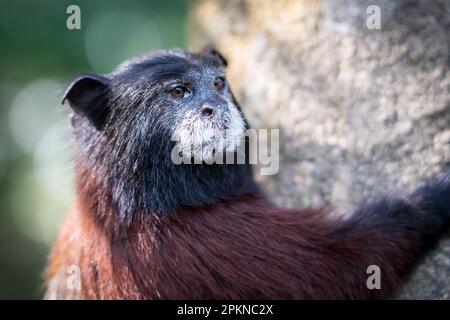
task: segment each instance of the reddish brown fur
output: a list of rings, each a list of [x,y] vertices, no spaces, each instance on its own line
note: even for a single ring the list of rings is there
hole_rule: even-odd
[[[102,187],[87,171],[78,170],[78,199],[65,224],[53,251],[47,274],[47,298],[115,299],[154,299],[158,298],[189,299],[193,298],[238,299],[242,298],[283,299],[303,299],[380,298],[389,296],[398,285],[399,275],[407,270],[408,264],[417,251],[417,237],[408,231],[392,229],[361,231],[357,228],[338,233],[343,223],[326,218],[326,209],[277,209],[261,196],[250,194],[202,208],[180,210],[173,218],[157,218],[151,214],[138,214],[129,227],[122,226],[116,220],[114,212]],[[379,265],[382,271],[382,290],[370,290],[366,287],[367,267],[373,264]],[[81,291],[71,290],[66,287],[66,268],[71,265],[78,265],[81,271]]]

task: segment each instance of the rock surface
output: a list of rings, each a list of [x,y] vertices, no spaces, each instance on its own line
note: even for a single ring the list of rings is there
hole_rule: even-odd
[[[382,193],[403,194],[410,191],[425,178],[450,167],[450,2],[446,0],[426,1],[400,0],[296,0],[261,1],[255,0],[227,1],[200,0],[195,3],[191,15],[191,41],[193,49],[212,41],[229,60],[228,78],[252,126],[256,128],[280,128],[280,169],[277,175],[258,177],[275,202],[284,206],[307,206],[328,203],[351,206],[367,196]],[[450,299],[450,238],[441,241],[438,249],[431,253],[419,267],[400,294],[399,298]],[[381,29],[370,29],[366,24],[373,11],[367,11],[370,5],[377,5],[380,13]]]

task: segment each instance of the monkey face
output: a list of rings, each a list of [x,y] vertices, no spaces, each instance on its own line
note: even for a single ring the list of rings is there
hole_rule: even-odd
[[[188,81],[175,81],[173,85],[168,85],[167,103],[173,106],[168,108],[173,114],[174,124],[170,139],[176,142],[174,151],[186,158],[194,158],[199,161],[215,162],[215,157],[227,152],[235,152],[242,143],[246,126],[242,115],[235,102],[226,80],[222,69],[207,64],[200,66],[200,70],[190,70],[187,77]]]
[[[159,150],[166,150],[170,144],[173,151],[185,158],[193,158],[211,163],[216,156],[228,152],[235,152],[242,143],[247,125],[225,77],[226,60],[214,48],[207,48],[199,53],[191,53],[179,50],[164,51],[127,61],[118,67],[116,71],[106,76],[88,75],[77,78],[69,87],[65,95],[75,113],[73,123],[75,127],[86,127],[79,133],[85,135],[88,130],[90,136],[106,135],[117,140],[116,150],[124,148],[126,144],[122,138],[126,138],[136,146],[142,145],[139,151],[150,144],[159,146]],[[166,158],[168,152],[159,155]],[[114,141],[107,141],[108,145]]]

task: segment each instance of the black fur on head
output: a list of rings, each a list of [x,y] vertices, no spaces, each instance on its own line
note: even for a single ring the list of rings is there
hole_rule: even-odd
[[[180,50],[161,51],[124,62],[113,73],[103,76],[87,75],[76,78],[66,91],[63,101],[67,100],[73,110],[71,117],[76,144],[77,160],[103,180],[106,195],[111,199],[119,217],[125,221],[130,221],[134,212],[149,212],[160,216],[173,214],[178,208],[201,206],[256,189],[249,164],[174,164],[171,159],[171,153],[176,142],[171,140],[175,133],[184,140],[185,134],[194,128],[203,132],[207,128],[219,129],[230,135],[239,135],[248,125],[225,79],[224,58],[214,49],[209,48],[198,53],[192,53]]]

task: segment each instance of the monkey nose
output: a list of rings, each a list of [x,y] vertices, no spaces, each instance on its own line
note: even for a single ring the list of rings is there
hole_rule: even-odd
[[[201,108],[201,113],[202,117],[204,117],[209,118],[213,116],[214,110],[211,106],[207,105]]]

